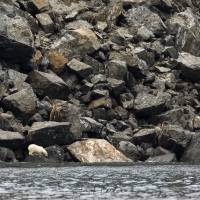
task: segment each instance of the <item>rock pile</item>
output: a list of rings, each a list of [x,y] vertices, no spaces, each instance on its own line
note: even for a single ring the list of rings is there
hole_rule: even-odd
[[[155,162],[200,162],[200,146],[198,140],[200,133],[200,94],[200,8],[198,0],[148,0],[68,0],[6,0],[0,3],[0,143],[0,161],[48,161],[52,162],[77,160],[81,161],[88,160],[87,155],[93,154],[91,159],[95,161],[118,160],[118,151],[113,147],[108,148],[110,159],[106,159],[105,153],[100,147],[106,140],[127,156],[124,160]],[[51,158],[28,156],[27,146],[32,143],[45,147]],[[98,140],[98,148],[90,152],[89,144],[95,144]],[[78,152],[81,144],[81,158]]]

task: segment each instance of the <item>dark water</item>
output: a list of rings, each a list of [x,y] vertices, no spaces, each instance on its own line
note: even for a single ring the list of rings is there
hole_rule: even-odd
[[[17,164],[20,166],[0,166],[0,199],[14,200],[17,199],[73,199],[110,199],[119,200],[140,199],[166,199],[170,200],[177,199],[200,199],[200,165],[164,165],[142,164],[125,164],[121,165],[117,164],[117,166],[109,165],[82,166],[78,165],[64,166],[28,166],[25,164]]]

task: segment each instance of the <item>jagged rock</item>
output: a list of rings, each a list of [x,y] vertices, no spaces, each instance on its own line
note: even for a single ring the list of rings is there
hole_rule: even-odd
[[[136,161],[140,159],[141,157],[140,151],[138,150],[137,146],[136,146],[130,142],[128,141],[121,141],[119,144],[118,148],[119,150],[120,151],[127,157],[133,160],[134,161]]]
[[[80,121],[81,112],[82,112],[80,108],[75,105],[68,102],[62,101],[64,102],[55,102],[51,111],[50,118],[50,120],[58,122],[69,122],[71,123],[70,132],[72,133],[71,136],[71,140],[75,140],[74,141],[81,138],[82,136],[81,126]]]
[[[157,139],[158,133],[156,129],[142,129],[140,130],[134,134],[132,140],[135,145],[140,145],[143,141],[143,143],[145,142],[146,143],[150,142],[153,146],[156,146],[157,142]]]
[[[27,139],[28,143],[31,143],[36,144],[41,146],[46,147],[57,144],[59,144],[63,145],[71,142],[70,137],[71,134],[70,131],[71,124],[68,122],[54,122],[51,121],[47,122],[34,122],[30,129],[29,128]]]
[[[131,109],[133,107],[134,97],[131,93],[123,93],[125,94],[121,94],[120,97],[120,102],[123,108],[126,109]]]
[[[87,54],[90,54],[94,52],[100,48],[100,44],[94,32],[89,29],[85,28],[79,28],[81,29],[72,30],[67,33],[60,39],[52,44],[50,48],[50,52],[55,52],[61,55],[62,55],[70,60],[73,58],[80,60]]]
[[[62,79],[55,75],[34,70],[35,71],[30,72],[26,80],[32,87],[35,93],[40,96],[42,97],[47,96],[50,98],[54,98],[67,99],[69,94],[70,93],[69,88],[66,84]]]
[[[63,148],[58,145],[54,145],[52,146],[46,147],[45,150],[47,151],[48,155],[48,162],[60,162],[64,161],[64,152]]]
[[[124,80],[124,78],[127,72],[127,69],[126,62],[122,61],[114,60],[109,61],[106,65],[105,70],[107,72],[105,72],[108,78],[113,78],[119,80]]]
[[[3,147],[13,149],[18,149],[23,147],[25,143],[25,137],[21,134],[17,132],[4,131],[0,130],[0,146]]]
[[[8,149],[9,148],[0,147],[0,160],[2,161],[9,162],[13,162],[17,161],[14,154],[12,150]]]
[[[164,163],[177,162],[177,159],[175,154],[173,153],[169,153],[164,155],[152,157],[148,158],[145,162],[149,162]]]
[[[169,33],[175,35],[175,46],[179,52],[183,51],[191,54],[195,56],[200,56],[199,46],[200,44],[200,25],[195,15],[192,11],[191,8],[187,8],[184,12],[176,13],[173,15],[171,17],[166,23],[168,28]]]
[[[22,124],[21,124],[18,122],[17,121],[12,114],[4,113],[0,113],[0,126],[2,130],[7,131],[17,132],[22,133],[23,131],[22,132],[23,127]]]
[[[86,78],[91,74],[93,73],[93,70],[91,66],[82,62],[81,62],[76,59],[72,59],[68,64],[70,70],[79,76],[79,77]]]
[[[46,12],[46,11],[50,10],[50,7],[49,0],[33,0],[29,3],[32,4],[29,6],[32,6],[34,10],[38,13]]]
[[[162,113],[165,107],[166,103],[165,97],[164,99],[163,96],[155,96],[150,94],[144,93],[141,92],[140,94],[139,92],[135,99],[134,103],[134,107],[133,107],[136,116],[141,117],[148,118],[148,117]]]
[[[108,85],[111,89],[111,91],[114,95],[118,95],[122,93],[123,93],[123,92],[125,89],[125,82],[123,80],[119,80],[112,78],[107,78]]]
[[[143,26],[139,28],[137,34],[138,38],[142,41],[147,41],[154,37],[155,37],[152,31],[148,30],[145,26]]]
[[[94,136],[96,137],[100,137],[103,130],[103,125],[100,123],[91,118],[87,117],[81,117],[80,122],[81,124],[81,128],[82,132],[90,133]]]
[[[65,69],[68,62],[67,58],[65,58],[65,57],[54,52],[50,53],[47,56],[47,57],[49,60],[49,67],[53,72],[57,74],[62,74],[60,73],[64,72]]]
[[[112,106],[112,100],[108,97],[103,97],[98,99],[97,99],[93,101],[89,104],[88,109],[92,109],[91,110],[93,109],[100,108],[111,108]]]
[[[181,77],[185,79],[187,79],[194,82],[197,82],[200,78],[199,71],[200,73],[200,57],[196,57],[188,53],[182,52],[179,56],[177,60],[178,64],[179,63],[181,70]]]
[[[7,110],[11,110],[15,115],[18,118],[20,118],[26,121],[27,120],[35,114],[36,110],[36,97],[32,89],[30,88],[26,89],[24,89],[18,92],[13,94],[6,97],[2,100],[3,107]]]
[[[178,160],[179,159],[180,159],[183,154],[184,151],[188,146],[192,137],[192,135],[193,133],[187,130],[186,130],[179,126],[175,125],[169,125],[167,124],[162,126],[158,137],[159,143],[160,146],[164,148],[173,151],[176,155]]]
[[[164,23],[160,17],[155,13],[154,13],[146,7],[144,6],[139,6],[128,10],[125,14],[127,22],[128,25],[133,27],[137,29],[142,28],[140,27],[144,26],[151,31],[156,35],[162,35],[162,34],[165,29],[166,28]]]
[[[199,163],[200,161],[200,136],[199,132],[193,134],[190,142],[189,145],[184,152],[180,160],[182,162],[188,162]]]
[[[54,24],[52,20],[48,14],[46,13],[39,13],[41,14],[37,14],[36,17],[40,24],[43,28],[46,33],[53,33],[54,31]]]
[[[0,29],[0,58],[4,59],[10,62],[16,63],[20,63],[29,61],[32,57],[34,52],[33,43],[33,36],[27,21],[25,17],[23,15],[22,11],[13,6],[6,4],[5,3],[1,1],[0,4],[0,16],[1,20]]]
[[[79,141],[78,141],[68,146],[69,151],[71,152],[73,156],[74,156],[81,162],[91,163],[96,162],[131,162],[131,159],[130,159],[126,157],[113,146],[105,140],[101,139],[87,139],[89,140]]]

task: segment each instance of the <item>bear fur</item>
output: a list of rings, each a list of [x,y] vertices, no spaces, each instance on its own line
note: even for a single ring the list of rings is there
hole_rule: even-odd
[[[48,157],[48,154],[46,150],[41,146],[36,145],[34,144],[30,144],[28,147],[29,155],[33,156],[31,155],[36,154],[42,156]]]

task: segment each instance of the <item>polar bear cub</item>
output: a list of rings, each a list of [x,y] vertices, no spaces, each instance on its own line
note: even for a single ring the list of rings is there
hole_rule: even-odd
[[[28,147],[29,155],[38,154],[36,155],[41,155],[47,157],[48,157],[48,154],[46,150],[41,146],[40,146],[34,144],[30,144]]]

